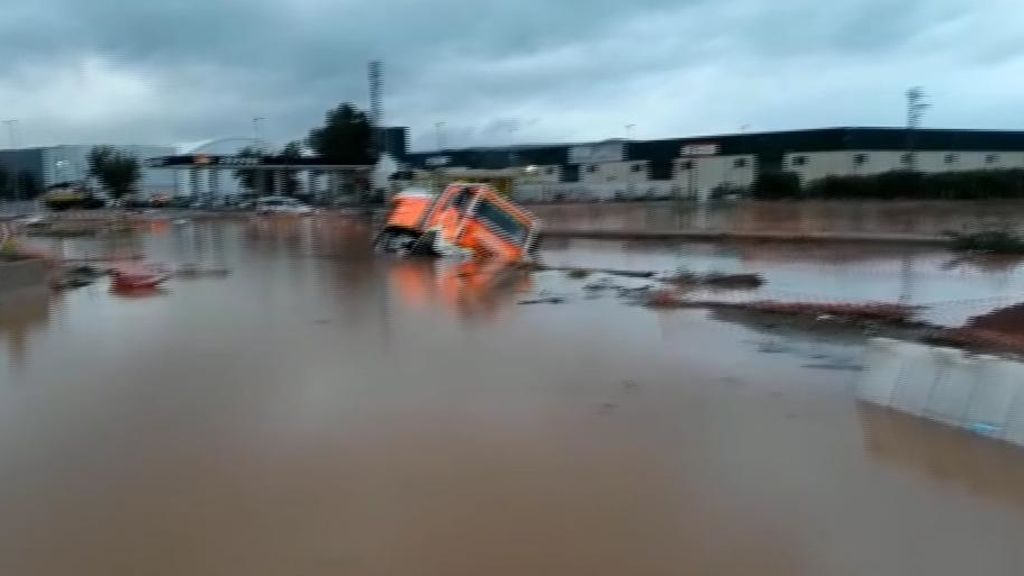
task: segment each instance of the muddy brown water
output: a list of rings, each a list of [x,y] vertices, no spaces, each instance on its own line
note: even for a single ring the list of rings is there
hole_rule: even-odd
[[[227,278],[174,279],[157,295],[113,295],[104,282],[64,294],[27,293],[0,303],[0,574],[36,575],[417,574],[429,575],[614,574],[930,574],[1020,574],[1024,563],[1024,452],[933,424],[858,406],[850,388],[862,355],[862,341],[787,334],[715,320],[702,310],[657,312],[626,305],[615,297],[581,298],[580,283],[559,273],[524,275],[378,258],[365,252],[365,229],[336,219],[158,226],[145,235],[109,240],[68,240],[50,245],[72,257],[139,250],[155,261],[229,267]],[[584,264],[603,251],[639,266],[677,264],[687,257],[664,249],[570,243],[550,248],[544,256]],[[516,305],[524,297],[566,294],[566,304]],[[825,276],[858,274],[809,259]]]

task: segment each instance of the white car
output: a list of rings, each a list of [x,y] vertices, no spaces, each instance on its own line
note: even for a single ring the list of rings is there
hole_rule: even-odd
[[[257,214],[266,215],[273,214],[307,215],[313,213],[313,208],[293,198],[281,196],[269,196],[258,199],[255,203],[254,208]]]

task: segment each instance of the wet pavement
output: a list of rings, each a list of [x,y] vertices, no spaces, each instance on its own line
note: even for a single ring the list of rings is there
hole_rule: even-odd
[[[1024,452],[923,421],[857,405],[851,386],[861,362],[864,341],[721,321],[704,310],[651,312],[611,296],[588,298],[581,287],[594,279],[382,259],[366,252],[367,230],[355,222],[325,219],[155,225],[142,236],[51,243],[67,257],[141,253],[154,261],[230,268],[228,277],[174,278],[161,293],[131,296],[110,293],[105,282],[56,295],[19,293],[0,302],[0,574],[54,575],[395,574],[764,574],[1019,574],[1024,566]],[[543,253],[547,263],[669,270],[679,266],[765,272],[771,289],[841,296],[875,290],[879,298],[906,293],[913,300],[1011,296],[1022,283],[1018,266],[949,265],[947,254],[913,251],[911,282],[900,254],[737,249],[729,246],[574,242],[550,244]],[[565,296],[565,304],[517,305],[524,299]]]

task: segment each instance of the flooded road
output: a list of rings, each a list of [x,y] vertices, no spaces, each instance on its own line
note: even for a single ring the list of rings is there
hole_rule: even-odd
[[[229,267],[228,278],[173,279],[164,293],[132,298],[110,294],[105,282],[60,295],[24,294],[0,300],[0,574],[38,575],[413,574],[435,575],[804,574],[1019,574],[1024,563],[1024,452],[922,421],[858,406],[850,387],[863,353],[861,340],[779,333],[715,320],[703,311],[652,312],[609,298],[570,297],[564,305],[516,305],[532,295],[580,293],[579,283],[554,272],[527,275],[375,258],[365,250],[366,230],[336,219],[160,225],[133,240],[72,240],[52,247],[71,257],[138,251],[155,261]],[[663,268],[760,262],[698,246],[685,249],[567,242],[546,248],[548,262]],[[859,260],[821,257],[764,267],[779,284],[817,269],[837,287],[861,275]],[[1019,281],[1016,265],[1002,271],[969,273],[995,294],[1011,294]],[[912,298],[930,298],[928,275],[944,273],[936,255],[915,254],[924,275],[911,287]],[[903,271],[902,260],[878,256],[884,270]]]

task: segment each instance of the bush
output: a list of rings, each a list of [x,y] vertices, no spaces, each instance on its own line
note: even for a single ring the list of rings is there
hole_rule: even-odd
[[[764,172],[757,177],[751,190],[752,197],[761,200],[769,200],[799,198],[803,194],[799,176],[792,172]]]
[[[964,234],[952,232],[946,234],[950,237],[950,245],[952,249],[960,251],[970,251],[1000,254],[1024,254],[1024,239],[1008,231],[985,231],[983,232]]]
[[[1024,170],[1007,169],[1003,170],[982,170],[928,174],[900,170],[865,176],[831,176],[812,182],[807,188],[807,197],[825,199],[924,199],[967,200],[1024,198]]]

